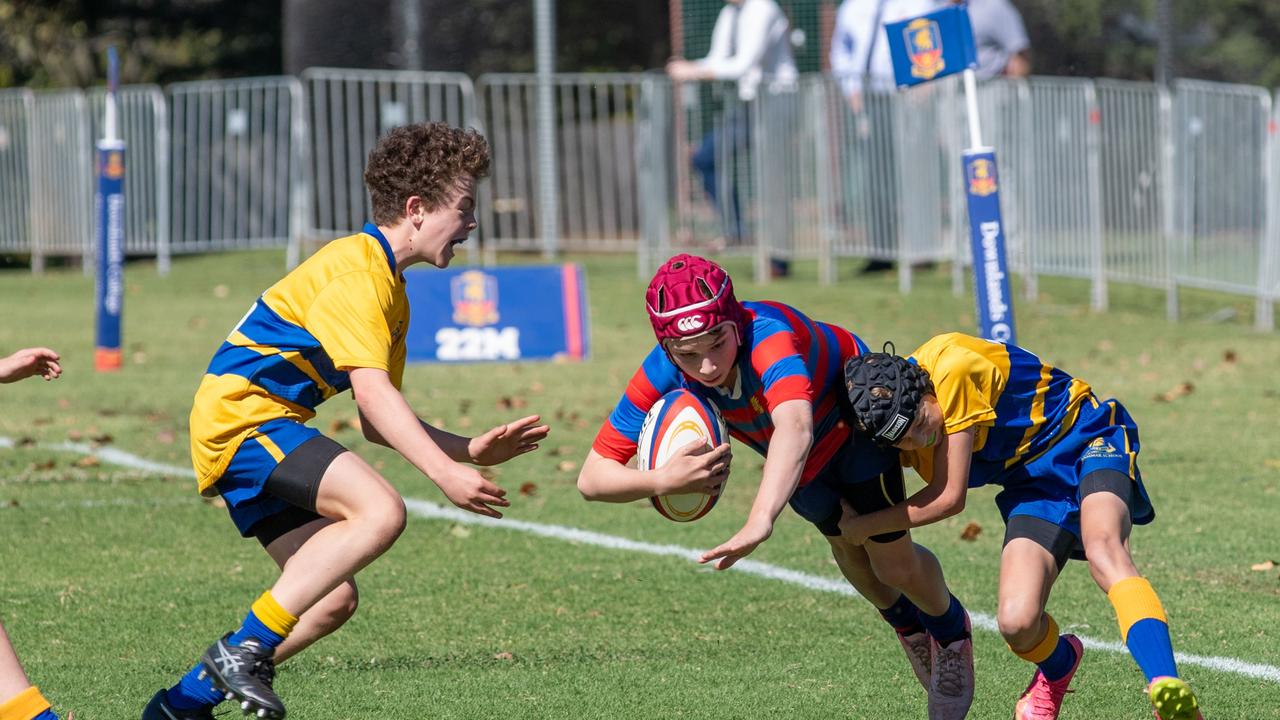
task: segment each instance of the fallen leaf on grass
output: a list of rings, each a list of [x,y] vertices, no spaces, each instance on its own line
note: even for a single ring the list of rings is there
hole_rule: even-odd
[[[1262,572],[1271,570],[1277,567],[1277,563],[1271,560],[1267,560],[1262,562],[1254,564],[1250,567],[1252,571]]]
[[[155,440],[162,444],[172,444],[176,439],[176,434],[170,430],[165,430],[155,434]]]
[[[537,486],[534,482],[524,482],[519,489],[519,493],[524,496],[532,496],[536,494]]]
[[[1172,402],[1177,399],[1190,394],[1194,391],[1195,387],[1190,381],[1184,381],[1167,392],[1154,396],[1154,401],[1159,402]]]
[[[82,439],[83,435],[81,431],[74,429],[70,429],[72,430],[68,430],[67,435],[68,440],[74,441],[78,441]]]
[[[11,499],[7,501],[6,506],[11,508],[15,508],[19,507],[19,501],[16,499]]]
[[[471,532],[466,526],[455,524],[451,526],[449,531],[452,536],[462,539],[468,538]]]
[[[570,460],[564,460],[557,464],[557,469],[561,472],[571,472],[577,469],[577,463]]]
[[[1238,359],[1237,353],[1231,349],[1226,349],[1223,354],[1223,362],[1229,364],[1234,364]]]
[[[498,401],[498,406],[503,410],[520,409],[526,407],[528,403],[526,399],[518,395],[516,396],[503,396]]]
[[[103,445],[112,443],[114,439],[112,435],[104,433],[102,434],[96,435],[90,438],[91,442],[96,445]]]
[[[74,463],[75,466],[85,468],[101,466],[101,461],[94,455],[88,455],[81,458]]]
[[[31,447],[37,444],[34,438],[25,436],[20,438],[16,441],[15,446],[20,448]]]
[[[509,652],[501,652],[494,655],[493,658],[496,660],[506,661],[510,661],[514,660],[513,654]]]
[[[56,466],[56,461],[52,459],[47,460],[32,464],[31,469],[37,471],[45,471],[54,469]]]
[[[969,522],[964,528],[960,536],[960,539],[966,541],[975,541],[982,531],[982,527],[977,522]]]

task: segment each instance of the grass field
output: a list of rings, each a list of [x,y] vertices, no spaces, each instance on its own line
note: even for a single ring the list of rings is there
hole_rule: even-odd
[[[489,526],[415,515],[395,548],[360,575],[361,609],[347,626],[283,667],[277,686],[295,718],[923,718],[925,700],[888,629],[864,600],[744,572],[715,573],[681,558],[538,535],[527,525]],[[32,381],[0,387],[0,436],[15,442],[0,451],[0,614],[32,677],[61,710],[75,709],[77,720],[134,719],[155,689],[171,684],[212,639],[238,624],[248,605],[275,577],[273,565],[253,541],[240,540],[222,508],[198,498],[191,477],[113,465],[105,453],[57,449],[64,443],[99,445],[187,469],[186,415],[208,357],[249,305],[283,270],[280,253],[242,253],[176,261],[168,279],[141,263],[127,268],[125,370],[112,376],[92,373],[92,282],[75,270],[35,278],[17,269],[0,273],[0,298],[9,320],[0,325],[0,348],[47,344],[64,353],[66,375],[54,384]],[[1142,468],[1159,517],[1133,536],[1134,556],[1163,598],[1179,652],[1263,665],[1270,679],[1184,662],[1210,719],[1280,718],[1280,568],[1256,572],[1251,565],[1280,558],[1274,519],[1280,505],[1279,336],[1249,331],[1250,302],[1205,295],[1184,296],[1188,322],[1165,323],[1159,293],[1113,287],[1110,314],[1089,313],[1085,285],[1044,279],[1042,302],[1018,306],[1020,342],[1125,402],[1143,430]],[[423,417],[456,431],[478,430],[527,410],[545,414],[554,433],[540,452],[498,469],[498,481],[516,496],[508,519],[588,530],[641,543],[706,549],[736,532],[753,497],[761,462],[740,450],[725,498],[709,516],[688,526],[667,522],[646,505],[587,504],[574,489],[576,473],[598,426],[652,341],[631,259],[586,257],[594,358],[581,365],[410,366],[406,396]],[[765,290],[740,282],[740,297],[780,299],[852,329],[874,346],[889,338],[905,351],[938,331],[973,328],[971,300],[951,296],[946,272],[922,274],[909,298],[896,294],[894,277],[845,277],[838,287],[818,287],[810,267]],[[977,614],[993,615],[1001,528],[991,491],[972,492],[965,514],[915,533],[941,557],[953,588]],[[1150,718],[1137,668],[1113,647],[1089,650],[1062,717],[1097,720]],[[978,683],[972,718],[1006,718],[1032,671],[986,628],[975,632]],[[1120,640],[1111,608],[1081,563],[1071,563],[1049,604],[1063,628],[1111,644]],[[440,505],[444,495],[392,452],[366,444],[346,423],[356,412],[348,396],[323,406],[315,424],[378,465],[406,496]],[[831,581],[840,578],[818,533],[788,510],[753,560]],[[1237,309],[1237,322],[1199,322],[1227,305]],[[983,530],[972,542],[959,537],[969,522]]]

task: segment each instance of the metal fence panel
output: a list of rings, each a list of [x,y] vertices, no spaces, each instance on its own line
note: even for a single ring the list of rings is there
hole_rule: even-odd
[[[23,253],[30,252],[30,186],[30,123],[34,102],[34,94],[28,89],[0,91],[0,219],[0,250]]]
[[[203,252],[234,248],[285,246],[299,229],[296,216],[297,188],[305,182],[300,126],[301,84],[293,77],[179,83],[169,87],[172,144],[170,184],[172,188],[170,222],[171,244],[173,252]]]
[[[1150,83],[1098,80],[1096,84],[1100,119],[1100,146],[1102,213],[1107,278],[1164,288],[1169,277],[1167,207],[1171,199],[1171,182],[1165,162],[1166,134],[1170,100],[1166,91]]]
[[[1271,98],[1262,88],[1187,80],[1175,81],[1175,140],[1177,156],[1177,235],[1173,253],[1176,280],[1179,284],[1252,295],[1259,289],[1259,274],[1266,215],[1268,125],[1271,113]]]
[[[644,86],[653,91],[653,78],[642,74],[557,74],[553,79],[555,131],[558,155],[559,243],[560,250],[635,251],[640,234],[637,159],[638,136],[637,121]],[[488,74],[477,80],[482,110],[481,118],[493,152],[493,167],[486,191],[492,199],[483,206],[484,219],[480,228],[486,253],[502,250],[543,250],[536,210],[539,186],[536,168],[537,76],[529,74]]]
[[[169,131],[167,108],[162,90],[156,85],[120,87],[117,92],[118,132],[126,144],[125,213],[125,252],[130,255],[145,255],[160,256],[167,253],[169,186],[163,179],[168,177]],[[102,137],[102,120],[105,104],[105,88],[95,88],[89,92],[90,137],[96,140]],[[88,150],[93,157],[94,149],[92,143]]]
[[[92,147],[86,98],[81,90],[35,92],[31,124],[30,174],[32,197],[30,222],[33,267],[39,271],[44,256],[79,256],[86,259],[86,269],[90,266],[93,232],[93,156],[85,149]]]
[[[334,237],[356,231],[373,216],[363,177],[367,157],[379,138],[392,128],[420,122],[442,121],[459,127],[478,126],[472,83],[467,76],[459,73],[311,68],[301,74],[306,93],[306,123],[310,130],[310,174],[313,180],[307,234],[314,237]]]
[[[1031,253],[1030,264],[1035,272],[1061,276],[1099,279],[1102,263],[1097,130],[1099,118],[1091,80],[1036,77],[1028,82],[1034,125],[1031,138],[1030,178],[1027,183],[1028,207],[1022,218],[1029,240],[1027,251]]]

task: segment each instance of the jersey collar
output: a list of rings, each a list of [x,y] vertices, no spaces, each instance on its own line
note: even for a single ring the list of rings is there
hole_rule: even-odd
[[[393,277],[397,276],[396,269],[396,263],[394,254],[389,243],[385,237],[375,224],[371,222],[366,222],[363,227],[362,231],[367,234],[373,237],[377,240],[385,254]]]

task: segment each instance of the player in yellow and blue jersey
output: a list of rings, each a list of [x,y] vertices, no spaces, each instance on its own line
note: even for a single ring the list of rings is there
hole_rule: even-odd
[[[0,720],[57,720],[57,716],[38,688],[31,684],[24,671],[1,623],[0,625]],[[36,347],[19,350],[6,357],[0,359],[0,383],[6,384],[34,376],[41,376],[47,381],[55,379],[61,374],[60,356],[50,348]]]
[[[436,123],[396,128],[380,140],[370,154],[365,174],[374,217],[360,233],[333,241],[262,294],[216,352],[196,394],[190,418],[192,457],[201,493],[222,497],[240,534],[257,539],[282,570],[277,582],[254,603],[240,628],[215,642],[176,686],[156,693],[142,714],[143,720],[207,720],[221,699],[234,699],[245,711],[266,718],[283,718],[286,709],[272,688],[276,664],[340,627],[356,609],[355,574],[390,547],[405,527],[405,504],[395,489],[362,459],[307,425],[317,405],[339,393],[352,390],[366,439],[392,448],[435,483],[455,505],[484,516],[502,517],[498,509],[509,505],[505,491],[462,462],[491,466],[534,449],[549,431],[535,415],[504,424],[472,439],[448,433],[419,420],[400,392],[409,315],[403,270],[419,261],[446,268],[456,248],[475,228],[475,184],[489,169],[488,145],[481,135]]]
[[[1117,400],[1099,400],[1089,385],[1018,347],[953,333],[933,337],[906,359],[889,353],[871,353],[850,359],[844,373],[856,424],[882,444],[900,449],[904,464],[915,468],[929,485],[898,505],[861,516],[848,509],[840,527],[856,539],[929,524],[963,510],[967,488],[995,484],[1003,488],[995,500],[1007,524],[1002,553],[997,622],[1013,653],[1039,666],[1016,706],[1016,720],[1050,720],[1058,717],[1065,693],[1084,652],[1079,638],[1062,634],[1045,608],[1051,587],[1069,558],[1088,560],[1092,576],[1115,608],[1124,642],[1147,680],[1150,703],[1160,720],[1193,720],[1200,717],[1197,698],[1178,675],[1165,612],[1149,581],[1140,576],[1127,547],[1132,525],[1151,523],[1155,514],[1137,466],[1139,441],[1137,425]]]

